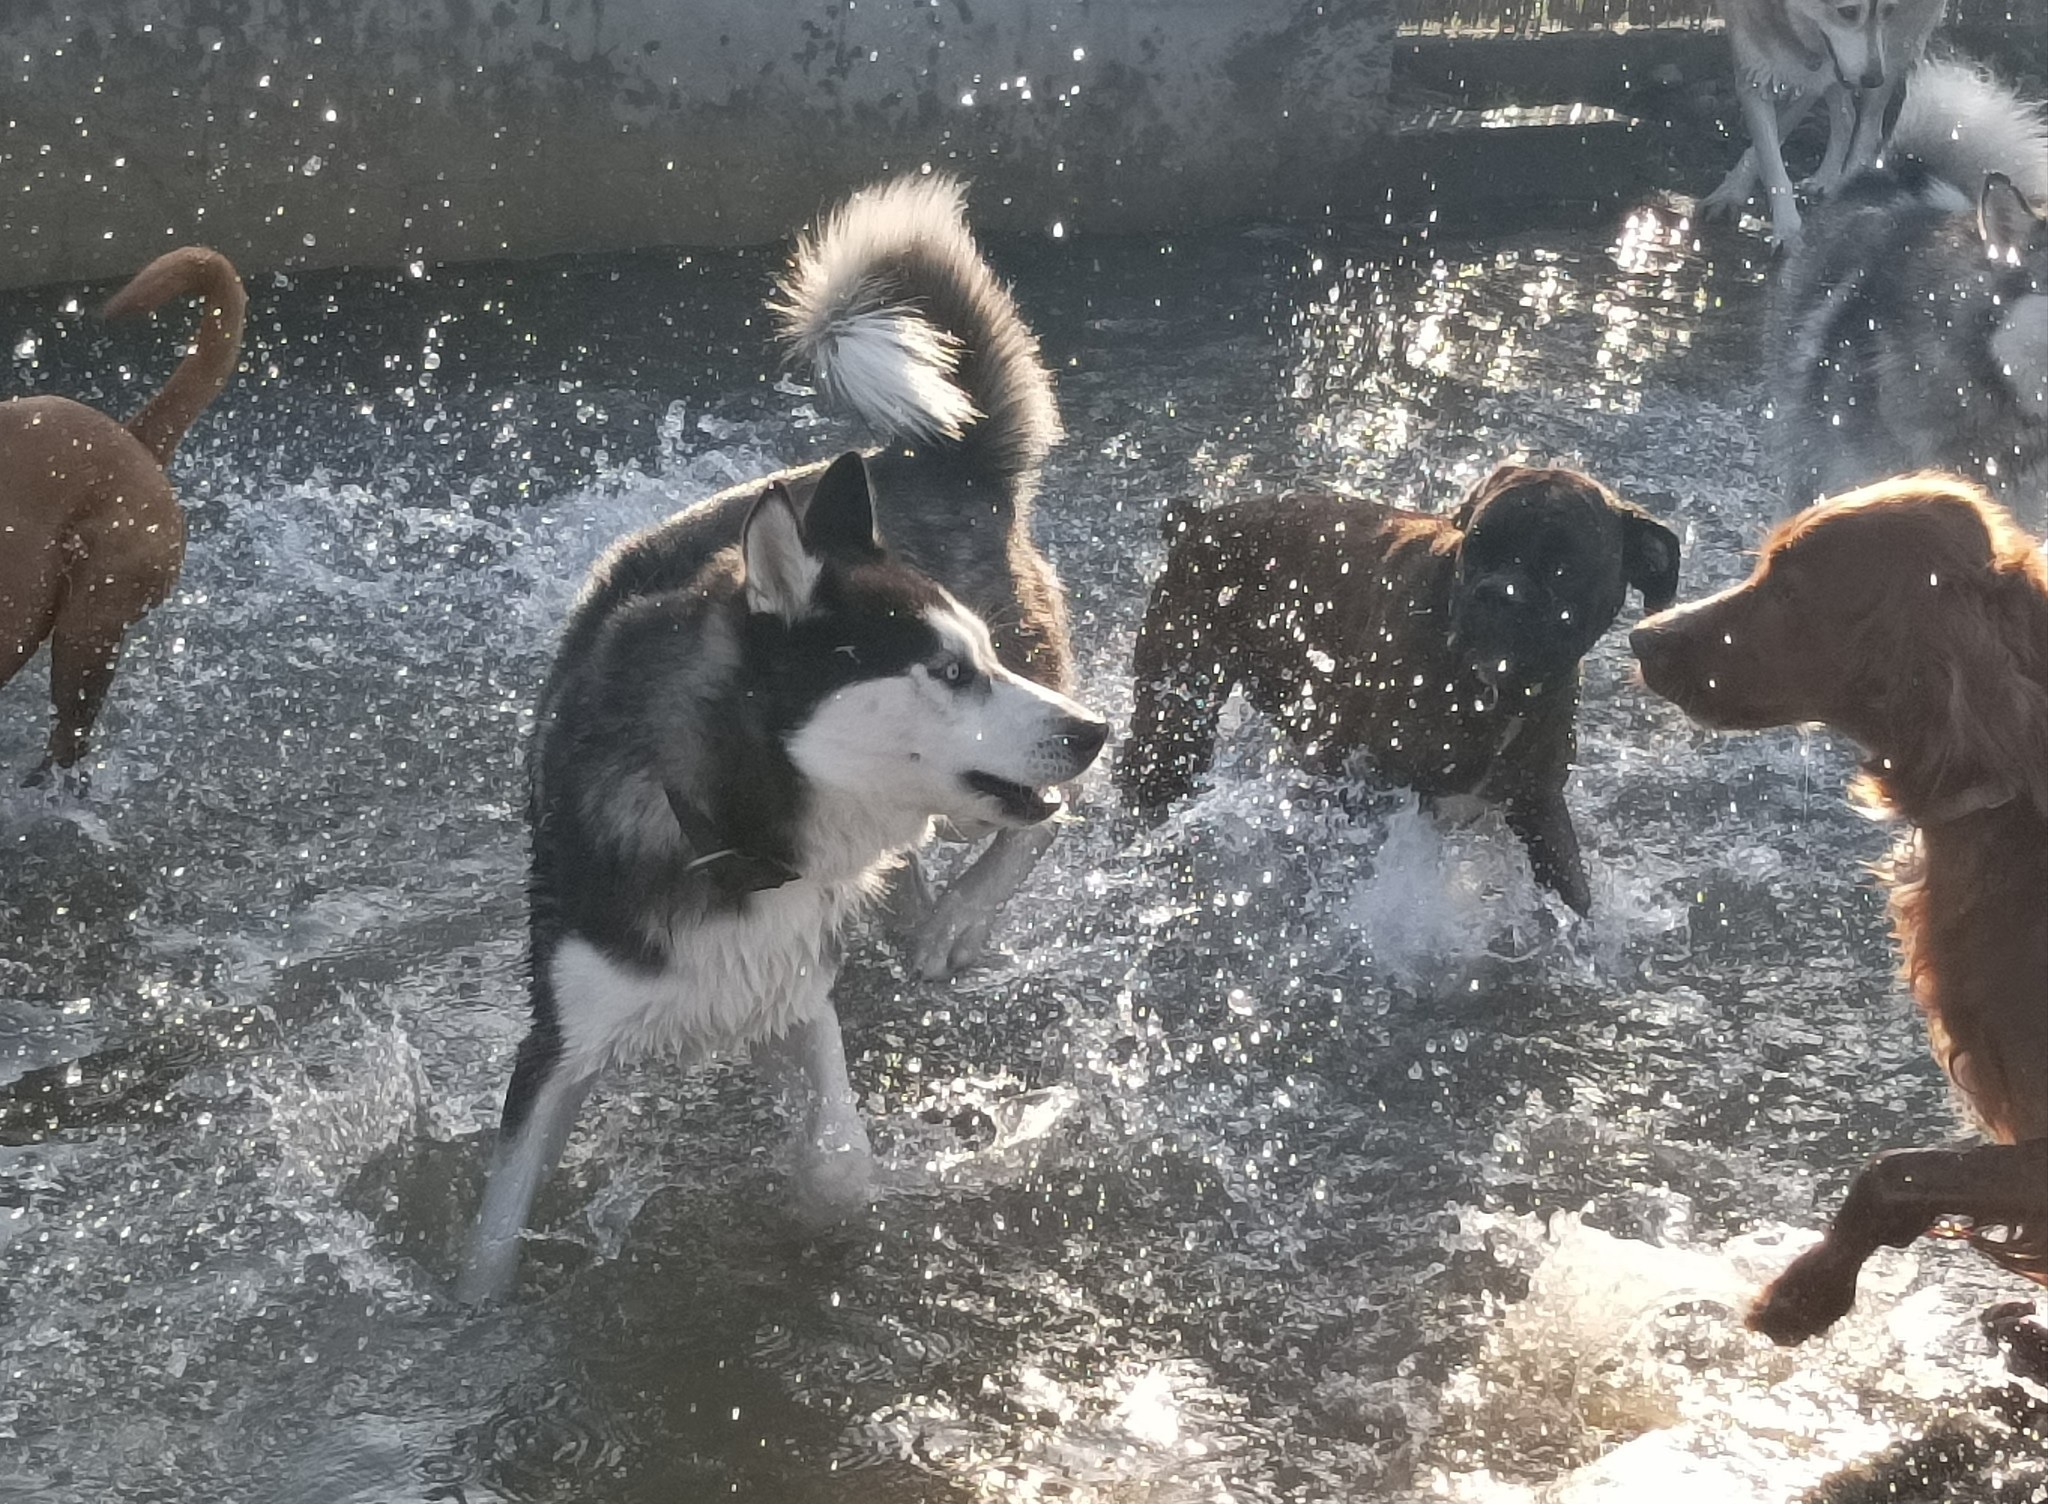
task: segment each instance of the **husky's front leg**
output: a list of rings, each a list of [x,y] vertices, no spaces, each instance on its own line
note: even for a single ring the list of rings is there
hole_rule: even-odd
[[[752,1045],[751,1053],[756,1066],[774,1082],[798,1122],[793,1141],[797,1217],[807,1224],[822,1225],[842,1220],[863,1208],[873,1196],[873,1157],[848,1075],[841,1031],[835,1010],[827,999],[817,1016]]]
[[[1831,193],[1847,175],[1854,140],[1859,128],[1858,95],[1838,82],[1828,86],[1823,98],[1829,113],[1827,145],[1821,162],[1814,173],[1798,185],[1798,192],[1817,199]]]
[[[990,931],[996,914],[1025,880],[1055,838],[1050,823],[1021,828],[1007,828],[998,832],[983,852],[933,904],[911,933],[911,967],[917,975],[930,981],[947,977],[980,959],[987,953]]]
[[[1747,148],[1716,188],[1699,200],[1696,213],[1701,221],[1737,220],[1758,182],[1756,149],[1753,145]]]
[[[522,1235],[539,1187],[561,1157],[578,1113],[598,1078],[594,1071],[578,1075],[564,1068],[554,1039],[536,1030],[523,1041],[507,1096],[506,1112],[488,1172],[485,1191],[465,1266],[455,1286],[456,1299],[471,1305],[499,1298],[509,1290],[519,1263]]]
[[[1740,101],[1752,142],[1720,185],[1699,202],[1697,212],[1701,220],[1736,219],[1761,179],[1767,189],[1767,204],[1772,217],[1774,239],[1785,233],[1780,214],[1790,213],[1789,234],[1797,236],[1799,225],[1795,196],[1782,157],[1782,141],[1804,118],[1814,102],[1814,95],[1790,94],[1774,102],[1763,90],[1746,84],[1740,88]]]
[[[1798,96],[1777,105],[1759,89],[1749,88],[1742,91],[1741,102],[1756,156],[1755,166],[1765,190],[1774,244],[1788,245],[1799,236],[1801,225],[1796,193],[1783,159],[1783,136],[1789,133],[1811,106],[1812,96]]]
[[[1884,139],[1886,118],[1902,84],[1902,75],[1894,73],[1875,89],[1857,90],[1854,99],[1855,127],[1844,165],[1844,176],[1851,175],[1872,165],[1879,155]]]

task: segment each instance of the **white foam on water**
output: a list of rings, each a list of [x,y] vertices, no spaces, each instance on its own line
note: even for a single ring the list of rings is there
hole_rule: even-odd
[[[1864,1270],[1856,1308],[1823,1339],[1789,1351],[1741,1328],[1742,1315],[1760,1287],[1815,1235],[1769,1226],[1715,1249],[1655,1245],[1602,1232],[1569,1213],[1547,1223],[1468,1212],[1462,1218],[1468,1239],[1512,1263],[1534,1257],[1526,1297],[1491,1312],[1478,1356],[1445,1385],[1439,1446],[1455,1456],[1473,1439],[1502,1462],[1477,1471],[1437,1466],[1423,1493],[1467,1504],[1592,1504],[1645,1498],[1795,1504],[1822,1480],[1884,1451],[1897,1437],[1898,1416],[1953,1393],[1958,1352],[1980,1347],[1973,1301],[1910,1253],[1884,1250]]]

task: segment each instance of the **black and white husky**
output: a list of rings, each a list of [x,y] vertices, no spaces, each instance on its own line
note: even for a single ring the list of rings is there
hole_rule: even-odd
[[[778,310],[787,336],[821,381],[887,437],[887,444],[713,497],[616,546],[595,569],[567,624],[530,744],[532,1026],[516,1058],[471,1254],[456,1293],[473,1302],[505,1291],[536,1190],[559,1158],[581,1104],[604,1070],[660,1049],[692,1059],[745,1046],[784,1088],[797,1115],[793,1172],[800,1212],[815,1220],[843,1215],[866,1203],[872,1166],[830,996],[844,923],[938,820],[1005,833],[1043,826],[1103,745],[1107,724],[1063,695],[1070,666],[1059,587],[1027,536],[1027,505],[1058,423],[1034,339],[973,245],[954,183],[913,178],[855,198],[799,249]],[[1007,849],[983,857],[1012,888],[1028,866]]]
[[[1805,232],[1780,271],[1772,296],[1773,379],[1771,445],[1789,509],[1899,473],[1931,468],[1957,472],[1986,485],[2036,531],[2048,517],[2048,199],[2048,114],[1975,69],[1956,62],[1929,62],[1916,69],[1879,165],[1853,178],[1806,221]]]

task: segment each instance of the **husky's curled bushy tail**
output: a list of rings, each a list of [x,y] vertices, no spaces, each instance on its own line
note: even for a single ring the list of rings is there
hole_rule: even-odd
[[[1931,177],[1962,188],[1973,204],[1977,189],[1992,173],[2003,173],[2033,204],[2048,203],[2048,105],[2026,99],[1980,66],[1954,59],[1928,62],[1914,72],[1883,155],[1888,162],[1907,157],[1922,164]]]
[[[2032,528],[2043,526],[2048,471],[2048,113],[1973,65],[1930,61],[1914,72],[1896,126],[1878,165],[1852,179],[1807,221],[1806,232],[1780,271],[1773,295],[1774,382],[1772,446],[1790,508],[1892,475],[1923,469],[1951,470],[1988,485]]]
[[[744,1047],[785,1087],[798,1116],[792,1170],[799,1204],[815,1216],[839,1216],[865,1203],[871,1162],[831,998],[844,921],[937,821],[999,834],[925,925],[942,962],[981,942],[992,914],[1043,848],[1045,823],[1103,745],[1107,725],[1060,693],[1072,672],[1059,586],[1024,529],[1028,505],[1059,424],[1034,339],[972,244],[951,182],[907,180],[855,199],[799,248],[778,312],[822,384],[878,429],[884,448],[794,469],[707,499],[615,547],[597,566],[572,612],[540,702],[530,754],[532,1025],[518,1052],[468,1265],[456,1292],[470,1301],[501,1293],[512,1278],[531,1201],[565,1145],[581,1103],[605,1070],[661,1048],[689,1058]]]
[[[950,442],[969,465],[1008,483],[1017,502],[1028,504],[1046,455],[1061,436],[1059,416],[1035,338],[979,252],[965,222],[963,189],[956,180],[935,176],[907,179],[853,198],[815,232],[802,238],[775,311],[794,360],[809,366],[830,398],[852,410],[882,438]]]

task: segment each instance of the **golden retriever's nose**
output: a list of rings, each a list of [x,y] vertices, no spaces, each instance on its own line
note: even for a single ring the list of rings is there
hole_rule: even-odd
[[[1659,618],[1650,618],[1638,624],[1629,634],[1629,645],[1639,665],[1643,682],[1654,691],[1669,697],[1684,673],[1685,655],[1685,637],[1673,625],[1661,622]]]

